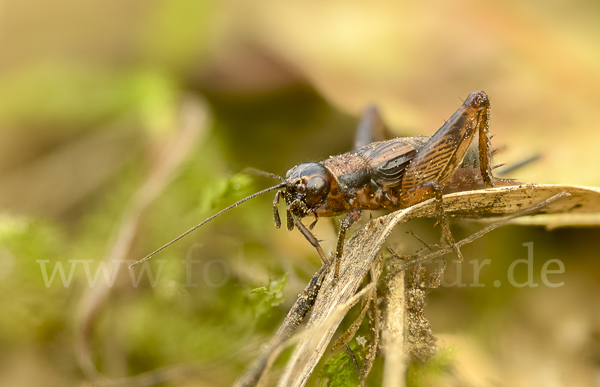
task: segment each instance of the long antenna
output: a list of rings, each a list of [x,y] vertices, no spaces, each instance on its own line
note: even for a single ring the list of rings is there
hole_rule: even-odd
[[[186,236],[197,229],[210,221],[226,212],[251,199],[268,192],[285,187],[285,182],[284,182],[277,185],[263,190],[253,194],[231,205],[205,220],[199,224],[193,227],[169,242],[158,249],[139,260],[130,265],[129,268],[131,268],[136,265],[144,262],[148,260],[159,252]]]
[[[282,177],[273,173],[254,168],[250,167],[246,167],[242,172],[243,173],[251,174],[253,175],[273,178],[281,181],[285,181],[286,180]]]

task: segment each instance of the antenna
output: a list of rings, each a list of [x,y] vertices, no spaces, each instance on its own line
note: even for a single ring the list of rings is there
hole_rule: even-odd
[[[284,182],[277,185],[263,190],[253,194],[229,206],[210,217],[199,224],[191,228],[177,237],[153,252],[149,254],[143,258],[135,262],[129,266],[130,269],[134,266],[144,262],[148,260],[159,252],[186,236],[197,229],[210,221],[226,212],[251,199],[261,195],[268,192],[282,188],[286,186],[285,182]]]
[[[250,174],[258,176],[273,178],[281,181],[285,181],[286,180],[282,177],[273,173],[254,168],[250,167],[246,167],[242,172],[243,173]]]

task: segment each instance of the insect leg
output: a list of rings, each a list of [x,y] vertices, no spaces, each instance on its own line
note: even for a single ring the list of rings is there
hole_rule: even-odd
[[[480,170],[485,185],[489,188],[495,186],[494,180],[495,179],[492,173],[491,156],[492,152],[491,145],[491,138],[489,135],[489,128],[490,122],[489,118],[490,114],[490,107],[488,97],[482,92],[478,92],[484,94],[483,95],[487,104],[486,108],[481,113],[480,124],[478,128],[479,148]],[[473,92],[470,96],[472,95],[477,92]]]
[[[455,240],[450,230],[448,219],[445,212],[443,204],[443,192],[441,186],[435,181],[428,181],[402,193],[400,197],[400,201],[403,207],[406,208],[434,197],[436,200],[437,223],[439,223],[448,242],[453,248],[461,261],[463,261],[463,257],[459,248],[456,244]]]
[[[385,138],[385,124],[378,110],[375,106],[371,105],[364,110],[358,127],[355,139],[354,149],[357,149],[376,141],[383,141]]]
[[[406,169],[402,182],[402,191],[407,191],[414,187],[429,181],[436,181],[443,189],[458,169],[475,137],[475,133],[479,133],[479,153],[480,169],[485,185],[489,187],[494,185],[491,169],[489,142],[488,138],[490,105],[486,94],[480,91],[471,93],[463,104],[441,128],[428,140],[426,144],[417,154]]]
[[[343,253],[343,249],[346,233],[360,218],[362,211],[360,207],[356,207],[349,212],[348,212],[341,222],[336,251],[335,258],[335,271],[334,278],[338,277],[341,258]]]
[[[309,230],[312,230],[316,225],[319,219],[318,215],[315,213],[317,212],[313,213],[315,219],[309,226]]]
[[[279,191],[278,190],[273,201],[273,211],[275,227],[278,229],[281,227],[281,220],[279,215],[278,206],[280,198],[284,197],[283,191]]]
[[[329,261],[325,255],[320,245],[318,240],[315,236],[301,221],[297,216],[292,214],[294,224],[295,224],[298,229],[302,234],[309,242],[313,247],[315,247],[320,257],[325,265],[329,265]]]
[[[431,182],[434,192],[436,200],[436,205],[438,216],[437,223],[439,223],[442,228],[444,234],[450,246],[453,248],[461,262],[464,260],[462,253],[456,243],[449,226],[448,217],[447,217],[444,209],[442,196],[443,196],[441,187],[435,182]]]
[[[438,213],[438,219],[449,243],[453,246],[458,255],[462,260],[462,255],[455,244],[447,222],[447,218],[443,209],[442,191],[446,184],[450,182],[463,160],[477,133],[479,138],[479,160],[481,177],[487,187],[494,186],[494,179],[491,171],[490,142],[488,137],[489,127],[490,104],[487,95],[481,91],[471,92],[463,104],[441,128],[432,136],[407,167],[402,181],[401,192],[401,202],[404,207],[435,197],[437,201]]]

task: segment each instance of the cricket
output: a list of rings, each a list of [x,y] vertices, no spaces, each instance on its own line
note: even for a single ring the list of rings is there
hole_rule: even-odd
[[[273,206],[275,228],[281,228],[279,208],[280,199],[284,199],[288,230],[298,229],[317,251],[324,265],[328,267],[335,265],[335,278],[337,278],[346,234],[360,218],[363,211],[384,209],[392,211],[406,208],[430,199],[436,199],[437,218],[447,241],[462,261],[462,255],[451,234],[443,204],[443,195],[448,193],[519,184],[513,179],[494,178],[492,170],[503,165],[492,166],[491,157],[495,152],[491,147],[489,130],[490,122],[490,100],[484,91],[474,91],[468,95],[464,102],[448,120],[432,136],[400,137],[388,140],[384,139],[385,124],[378,110],[372,106],[365,110],[359,124],[353,150],[321,161],[301,163],[288,170],[285,178],[268,172],[258,171],[254,173],[280,180],[279,184],[255,193],[225,208],[130,266],[144,262],[167,247],[224,213],[251,199],[269,192],[276,191]],[[311,230],[320,218],[342,216],[335,252],[328,258]],[[307,227],[302,221],[307,216],[315,220]]]

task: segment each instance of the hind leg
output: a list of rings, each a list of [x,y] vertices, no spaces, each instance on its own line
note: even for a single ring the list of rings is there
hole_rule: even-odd
[[[437,220],[436,224],[440,224],[440,225],[449,245],[452,246],[460,260],[463,261],[463,256],[459,248],[456,244],[455,240],[450,230],[448,219],[443,206],[443,193],[442,189],[438,183],[434,181],[430,181],[419,185],[409,190],[402,193],[399,198],[402,207],[406,208],[432,198],[436,198],[436,206]]]
[[[436,198],[438,205],[438,221],[442,227],[448,241],[454,248],[461,259],[462,255],[455,243],[447,222],[447,218],[443,209],[442,192],[446,185],[450,182],[460,166],[477,134],[478,134],[479,162],[481,177],[486,187],[491,187],[495,186],[491,165],[489,133],[489,119],[490,105],[487,95],[482,91],[470,93],[464,103],[440,129],[432,136],[406,169],[401,188],[402,193],[401,202],[403,206],[409,206],[431,198]]]
[[[355,138],[354,149],[357,149],[367,145],[373,142],[386,140],[386,126],[376,106],[370,105],[363,111],[360,122],[358,126]]]

